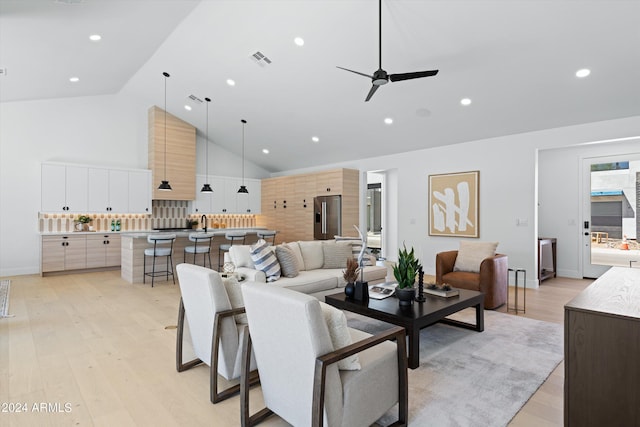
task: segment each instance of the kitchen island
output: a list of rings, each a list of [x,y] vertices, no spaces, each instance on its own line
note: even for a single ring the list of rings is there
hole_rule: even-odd
[[[160,232],[156,230],[151,231],[127,232],[121,234],[121,277],[129,283],[143,283],[145,256],[143,251],[152,246],[147,241],[148,234]],[[257,236],[257,232],[267,229],[259,227],[251,228],[238,228],[208,229],[207,232],[214,234],[211,247],[211,258],[213,265],[213,269],[217,269],[219,246],[228,242],[225,238],[226,231],[247,231],[247,236],[245,244],[253,244],[258,240]],[[169,233],[177,235],[173,247],[173,265],[174,271],[177,264],[184,262],[184,247],[194,245],[188,238],[191,233],[204,231],[200,229],[196,230],[183,230],[166,232],[165,230],[161,233]],[[150,272],[152,259],[147,260]],[[196,262],[201,263],[202,256],[200,254]]]

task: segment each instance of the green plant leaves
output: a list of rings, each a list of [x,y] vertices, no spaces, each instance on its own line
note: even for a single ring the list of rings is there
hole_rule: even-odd
[[[398,283],[398,287],[400,289],[413,287],[416,275],[422,266],[419,261],[415,256],[414,248],[412,247],[410,253],[407,249],[405,244],[403,242],[403,248],[398,250],[398,261],[393,268],[394,276]]]

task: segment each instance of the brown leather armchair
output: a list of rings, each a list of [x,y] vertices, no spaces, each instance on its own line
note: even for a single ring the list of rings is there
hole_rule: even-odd
[[[458,251],[453,250],[436,254],[436,282],[439,284],[446,283],[455,288],[459,288],[479,291],[485,294],[484,309],[495,309],[507,302],[508,290],[508,256],[501,254],[496,254],[495,256],[484,259],[481,264],[479,273],[458,271],[453,271]]]

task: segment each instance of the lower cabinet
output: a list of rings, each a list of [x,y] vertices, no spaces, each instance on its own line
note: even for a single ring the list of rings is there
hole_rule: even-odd
[[[120,235],[114,234],[65,234],[61,235],[54,235],[42,236],[41,248],[42,252],[41,272],[44,273],[107,267],[119,266],[121,261]]]
[[[120,249],[121,239],[119,235],[103,234],[96,235],[86,235],[86,268],[94,268],[119,266],[121,262],[121,247]]]

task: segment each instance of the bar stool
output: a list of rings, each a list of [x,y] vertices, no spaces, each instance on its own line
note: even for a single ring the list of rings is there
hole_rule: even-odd
[[[190,241],[194,242],[194,246],[186,246],[184,249],[184,256],[183,260],[186,264],[186,254],[188,253],[193,254],[193,264],[196,264],[196,258],[197,254],[203,254],[203,267],[206,267],[206,260],[208,256],[209,261],[209,265],[211,269],[212,267],[210,255],[212,239],[213,239],[214,235],[213,233],[191,233],[188,237]]]
[[[227,231],[225,234],[225,239],[231,242],[230,243],[224,244],[219,245],[219,255],[218,259],[219,271],[223,270],[222,269],[222,258],[223,260],[222,254],[229,251],[229,249],[234,243],[244,245],[245,243],[246,235],[247,235],[246,231]]]
[[[277,232],[276,230],[261,230],[256,232],[258,239],[262,239],[266,241],[271,245],[275,245],[275,240]],[[267,241],[271,238],[271,242]]]
[[[166,274],[167,281],[171,274],[175,285],[175,275],[174,277],[172,258],[173,244],[176,238],[176,234],[149,234],[147,240],[149,243],[153,244],[153,248],[148,248],[144,250],[145,257],[143,263],[143,283],[146,283],[146,276],[152,277],[152,288],[154,285],[154,278]],[[157,257],[166,257],[166,269],[162,271],[156,271],[155,269]],[[152,272],[148,273],[146,271],[146,257],[153,257],[153,261]],[[164,246],[169,244],[169,247]]]

